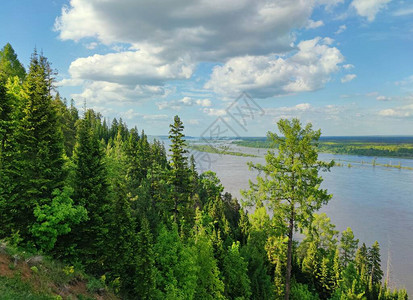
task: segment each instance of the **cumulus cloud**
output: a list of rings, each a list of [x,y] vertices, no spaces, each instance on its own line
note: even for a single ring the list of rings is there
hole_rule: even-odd
[[[355,79],[358,76],[355,74],[349,74],[345,75],[345,76],[341,78],[341,82],[344,83],[349,82]]]
[[[209,0],[138,1],[134,0],[70,0],[70,4],[62,9],[62,14],[55,20],[55,28],[62,40],[95,40],[87,45],[97,47],[96,43],[103,43],[118,52],[101,55],[99,54],[74,60],[69,70],[72,80],[85,83],[90,81],[97,84],[88,83],[82,95],[104,93],[93,88],[109,82],[112,87],[118,85],[124,86],[129,90],[123,95],[130,95],[129,100],[144,98],[141,94],[135,96],[129,92],[147,90],[150,86],[158,91],[168,81],[190,79],[198,63],[206,61],[220,63],[231,66],[234,71],[230,80],[226,80],[215,89],[221,91],[233,80],[235,85],[231,90],[245,87],[250,90],[262,89],[262,97],[292,92],[314,90],[322,87],[329,79],[330,74],[338,70],[337,64],[343,60],[339,50],[328,46],[333,40],[326,38],[298,43],[298,53],[291,56],[296,36],[292,33],[295,29],[306,28],[316,28],[323,25],[322,21],[309,20],[315,7],[323,6],[330,9],[344,0],[229,0],[225,1]],[[248,67],[259,72],[254,78],[249,78]],[[214,69],[214,74],[210,81],[210,87],[218,75],[220,69]],[[248,84],[244,79],[253,81]]]
[[[79,94],[72,94],[71,96],[75,99],[82,101],[84,100],[90,103],[94,104],[99,103],[112,102],[114,99],[118,102],[129,102],[150,97],[160,96],[164,96],[167,92],[164,88],[159,86],[139,85],[133,86],[110,82],[102,81],[94,81],[90,82],[85,82],[83,91]]]
[[[394,108],[386,109],[379,111],[379,113],[377,113],[381,116],[388,117],[405,118],[408,118],[413,117],[413,104],[409,104],[409,105],[402,106]]]
[[[211,89],[220,94],[235,95],[243,91],[250,93],[255,97],[263,98],[290,93],[316,90],[322,88],[329,80],[331,74],[339,70],[339,64],[343,62],[344,58],[337,48],[329,46],[330,41],[319,37],[314,39],[300,42],[297,46],[297,52],[291,56],[280,56],[276,55],[262,56],[244,56],[231,59],[224,65],[214,67],[210,80],[206,83],[205,87]]]
[[[79,58],[72,62],[69,68],[69,73],[73,79],[80,79],[98,81],[105,81],[118,83],[131,84],[162,85],[166,80],[181,79],[187,79],[191,77],[195,65],[183,59],[179,59],[174,61],[168,62],[159,55],[160,49],[153,49],[143,48],[136,51],[127,51],[102,55],[97,54],[84,58]]]
[[[379,11],[387,6],[387,4],[392,0],[353,0],[351,4],[356,10],[359,15],[367,18],[367,20],[371,22],[374,21],[376,15]]]
[[[213,104],[212,103],[210,99],[194,99],[190,97],[187,96],[179,100],[171,101],[165,101],[157,102],[156,104],[159,110],[168,109],[176,110],[180,110],[183,106],[192,106],[209,107]]]
[[[69,6],[64,8],[60,17],[56,19],[55,28],[59,33],[60,39],[77,41],[83,38],[95,38],[106,45],[117,42],[133,44],[139,47],[143,44],[149,44],[157,47],[162,46],[171,57],[180,55],[183,51],[204,60],[214,60],[248,54],[265,54],[271,52],[282,52],[288,50],[292,41],[291,30],[298,28],[305,27],[315,5],[333,6],[338,1],[292,0],[288,1],[282,0],[271,1],[261,0],[252,1],[246,0],[229,0],[224,2],[216,0],[200,0],[188,1],[184,0],[166,1],[157,0],[149,1],[121,0],[71,0]]]

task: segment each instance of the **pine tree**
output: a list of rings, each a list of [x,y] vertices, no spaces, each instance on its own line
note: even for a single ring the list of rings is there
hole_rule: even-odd
[[[22,83],[25,78],[26,72],[23,66],[18,59],[16,54],[10,43],[7,43],[0,52],[0,77],[6,78],[12,78],[17,76]]]
[[[149,223],[145,216],[141,221],[141,229],[138,235],[138,249],[136,254],[138,261],[137,269],[137,273],[134,278],[135,286],[135,295],[141,299],[152,299],[154,292],[156,283],[155,272],[155,255],[153,247],[153,238],[152,234],[150,230]]]
[[[341,257],[342,263],[345,268],[350,262],[354,261],[356,251],[357,249],[359,240],[354,238],[354,234],[349,226],[345,231],[342,232],[342,236],[340,241]]]
[[[74,151],[74,155],[73,159],[75,167],[74,174],[74,193],[73,198],[76,204],[84,206],[88,213],[88,220],[80,224],[72,233],[71,237],[76,245],[77,250],[76,257],[82,261],[94,273],[100,273],[104,268],[107,241],[108,227],[110,219],[109,210],[111,206],[110,200],[108,194],[107,171],[103,162],[104,154],[97,136],[96,132],[92,126],[95,121],[95,117],[92,111],[87,111],[84,118],[79,125],[77,141]]]
[[[169,139],[171,140],[170,153],[171,151],[171,167],[170,182],[173,188],[173,200],[172,207],[170,208],[173,214],[175,222],[179,222],[182,217],[186,217],[187,221],[191,219],[187,212],[191,209],[189,200],[190,192],[189,186],[190,182],[190,172],[188,166],[188,158],[184,155],[188,152],[185,148],[186,144],[185,143],[183,131],[184,127],[182,122],[178,116],[174,116],[174,124],[170,125]]]
[[[8,164],[4,168],[1,192],[2,198],[8,200],[0,205],[5,229],[9,235],[13,230],[18,232],[27,243],[33,242],[30,230],[35,222],[34,209],[37,205],[51,204],[54,189],[62,189],[65,177],[63,169],[63,139],[58,120],[57,114],[52,103],[50,92],[52,84],[48,77],[48,71],[49,65],[47,59],[43,56],[39,56],[35,50],[31,58],[30,69],[24,84],[25,101],[23,105],[22,117],[3,153],[7,156]]]
[[[380,283],[382,279],[383,275],[383,270],[382,272],[381,268],[380,249],[377,241],[375,241],[375,242],[370,249],[369,247],[367,258],[368,271],[367,271],[370,278],[370,282],[371,282],[373,286]]]

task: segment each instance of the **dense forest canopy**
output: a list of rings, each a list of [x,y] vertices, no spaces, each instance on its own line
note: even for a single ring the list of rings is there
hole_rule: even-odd
[[[351,228],[339,233],[326,214],[317,214],[317,210],[332,198],[327,191],[320,188],[322,171],[328,171],[333,164],[318,161],[320,131],[314,131],[310,124],[302,126],[298,120],[282,120],[277,124],[283,137],[269,132],[270,139],[279,152],[266,154],[266,165],[250,165],[262,173],[245,193],[246,201],[243,206],[225,190],[216,175],[210,171],[199,174],[193,158],[187,155],[183,123],[176,115],[169,130],[171,145],[168,152],[159,140],[149,141],[143,130],[128,128],[122,119],[109,121],[99,113],[89,109],[80,113],[73,103],[61,98],[54,86],[55,73],[46,57],[34,51],[27,72],[19,61],[11,45],[7,44],[0,53],[0,238],[11,245],[58,259],[68,265],[99,277],[123,299],[407,299],[406,290],[391,291],[383,277],[378,242],[369,247],[355,238]],[[298,230],[305,235],[300,243],[292,237]],[[253,205],[253,214],[247,211]]]

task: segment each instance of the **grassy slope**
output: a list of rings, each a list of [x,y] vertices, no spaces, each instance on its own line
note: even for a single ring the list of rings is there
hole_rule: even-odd
[[[101,282],[73,269],[73,267],[65,266],[59,263],[40,256],[31,256],[23,252],[19,252],[1,243],[0,248],[0,299],[21,300],[66,299],[119,299],[107,290]]]

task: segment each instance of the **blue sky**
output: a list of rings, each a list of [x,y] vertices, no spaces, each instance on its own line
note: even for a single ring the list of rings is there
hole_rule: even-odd
[[[142,1],[132,0],[74,0],[70,1],[20,0],[3,2],[0,14],[0,46],[10,42],[26,67],[35,46],[42,51],[58,71],[59,92],[68,99],[73,98],[80,108],[86,100],[88,107],[94,108],[110,118],[121,117],[131,126],[137,126],[150,134],[166,134],[174,115],[180,115],[186,126],[186,135],[199,136],[218,118],[242,136],[264,136],[268,130],[275,131],[277,119],[298,117],[304,122],[310,122],[325,135],[413,135],[413,4],[409,1],[387,0],[207,0]],[[259,114],[247,116],[242,127],[226,109],[243,91],[247,93],[261,109]]]

